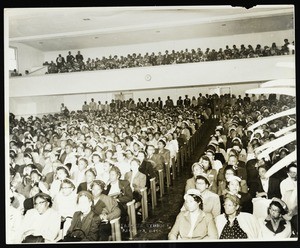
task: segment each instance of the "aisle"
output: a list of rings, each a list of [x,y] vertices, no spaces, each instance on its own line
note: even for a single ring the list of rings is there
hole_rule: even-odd
[[[140,223],[137,227],[138,233],[133,240],[167,240],[167,236],[175,221],[177,215],[179,211],[183,204],[183,197],[186,180],[192,176],[191,171],[191,166],[194,162],[199,160],[200,156],[202,155],[211,135],[214,131],[215,127],[217,124],[217,120],[209,120],[210,124],[207,129],[201,140],[200,144],[196,147],[195,152],[188,161],[184,168],[184,170],[180,172],[180,177],[177,176],[172,185],[168,190],[166,187],[166,194],[160,199],[158,196],[158,203],[156,209],[152,210],[150,207],[149,212],[149,217],[145,223]]]

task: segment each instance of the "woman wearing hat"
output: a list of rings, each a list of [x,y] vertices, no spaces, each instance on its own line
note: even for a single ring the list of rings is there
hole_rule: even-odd
[[[64,231],[64,236],[70,225],[71,221],[73,215],[76,210],[76,204],[77,196],[74,183],[71,179],[65,178],[67,179],[62,180],[59,193],[56,195],[53,201],[53,209],[54,209],[60,214],[61,218],[61,227]]]
[[[187,211],[183,211],[179,213],[173,226],[168,236],[168,240],[190,240],[213,239],[217,239],[217,230],[214,222],[213,217],[210,213],[203,213],[203,204],[202,199],[198,190],[194,189],[190,189],[184,196],[185,203],[185,207]]]
[[[235,175],[231,176],[227,179],[227,180],[225,192],[227,192],[225,194],[229,193],[238,197],[240,201],[240,206],[242,211],[244,212],[253,213],[253,207],[252,198],[250,194],[248,193],[241,192],[241,179],[237,176],[233,176]],[[220,196],[221,204],[222,202],[223,204],[225,195],[222,195]],[[224,208],[221,210],[222,214],[224,212]]]
[[[93,204],[93,198],[92,194],[86,191],[82,191],[78,193],[77,200],[77,206],[79,211],[76,211],[73,216],[70,228],[68,230],[66,235],[62,241],[75,241],[77,238],[77,241],[98,241],[99,231],[100,217],[92,211]]]
[[[99,229],[99,240],[104,241],[104,240],[108,240],[109,235],[111,234],[111,230],[110,221],[113,219],[120,217],[121,213],[121,212],[118,206],[118,202],[113,198],[104,194],[103,193],[104,190],[106,186],[104,182],[100,180],[94,180],[92,184],[92,192],[94,204],[92,208],[92,212],[93,211],[100,216],[101,222]]]
[[[34,196],[34,208],[27,211],[22,222],[21,229],[21,237],[22,243],[31,243],[50,242],[54,242],[57,237],[59,233],[61,220],[60,216],[52,207],[52,200],[50,195],[43,193],[39,193]]]
[[[201,164],[197,162],[193,164],[191,168],[192,170],[193,177],[188,179],[187,179],[185,188],[185,192],[186,192],[190,189],[195,189],[196,187],[196,180],[197,176],[203,173],[203,169],[201,165],[199,165]]]
[[[222,214],[216,217],[215,220],[216,226],[218,231],[218,235],[219,239],[257,239],[259,235],[259,225],[256,219],[253,215],[248,213],[240,212],[240,200],[238,196],[227,193],[224,198],[224,205],[225,213]]]
[[[281,199],[274,197],[271,202],[268,209],[268,217],[259,219],[260,229],[260,237],[264,239],[273,239],[288,238],[290,237],[292,232],[291,225],[290,221],[286,220],[283,216],[288,213],[288,208],[286,204]]]
[[[60,191],[61,183],[63,180],[70,177],[70,172],[67,166],[63,165],[56,167],[56,171],[54,175],[54,179],[50,187],[50,189],[49,191],[51,196],[54,198],[59,191]]]
[[[232,166],[229,165],[228,164],[224,170],[224,180],[222,180],[218,181],[218,190],[217,192],[219,196],[224,195],[228,192],[227,185],[231,176],[237,176],[237,174],[236,170],[234,170]],[[248,192],[248,189],[247,184],[245,180],[241,180],[240,183],[240,191],[246,193]]]

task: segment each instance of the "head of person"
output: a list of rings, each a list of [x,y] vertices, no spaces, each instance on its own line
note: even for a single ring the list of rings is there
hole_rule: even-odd
[[[65,148],[65,152],[68,154],[70,154],[73,150],[73,148],[71,144],[66,144]]]
[[[148,145],[147,150],[147,152],[148,156],[152,156],[155,152],[155,147],[152,145]]]
[[[199,175],[203,173],[203,169],[200,163],[197,162],[193,164],[191,168],[192,172],[192,173],[194,177],[195,178]]]
[[[196,189],[199,190],[200,193],[202,193],[209,188],[210,183],[206,174],[201,174],[196,177]]]
[[[200,192],[196,189],[189,189],[185,195],[184,196],[184,204],[187,211],[192,212],[193,212],[200,210],[198,209],[203,210],[203,203],[202,199],[200,195]]]
[[[158,143],[158,148],[159,150],[163,149],[166,145],[166,142],[163,140],[159,140]]]
[[[78,167],[79,171],[82,171],[86,169],[88,165],[88,160],[86,158],[82,157],[80,159],[79,157],[78,163]]]
[[[40,182],[43,176],[37,169],[33,169],[30,174],[31,181],[34,183]]]
[[[121,176],[121,172],[119,168],[115,166],[114,166],[110,169],[109,174],[109,178],[111,183],[115,183],[119,180]]]
[[[258,168],[258,174],[260,179],[266,179],[265,175],[267,171],[267,169],[266,165],[260,165]]]
[[[146,157],[146,155],[144,151],[140,150],[137,155],[137,159],[142,163],[143,161]]]
[[[92,192],[93,197],[96,198],[100,196],[105,188],[105,183],[103,181],[99,180],[94,180],[91,186]]]
[[[238,166],[238,160],[237,156],[233,155],[230,155],[228,159],[228,165],[231,165],[235,170]]]
[[[36,194],[41,193],[42,193],[41,188],[40,190],[39,185],[38,183],[34,183],[32,186],[32,187],[29,192],[29,196],[30,198],[35,196]]]
[[[237,175],[236,170],[235,171],[231,165],[229,165],[227,166],[226,167],[224,171],[224,176],[226,181],[228,182],[229,180],[232,176],[236,176]]]
[[[40,215],[44,214],[48,209],[52,207],[52,200],[50,195],[43,193],[39,193],[35,195],[33,199],[34,204],[34,208],[37,210]]]
[[[96,152],[94,154],[93,152],[92,160],[94,164],[96,164],[100,162],[100,154]]]
[[[69,169],[65,166],[61,165],[63,166],[58,166],[56,170],[56,177],[58,180],[62,180],[66,178],[69,178],[70,176]]]
[[[209,157],[205,155],[201,157],[199,162],[201,165],[204,171],[206,172],[212,169],[212,163]]]
[[[270,217],[274,219],[278,219],[284,215],[288,213],[288,208],[285,202],[278,198],[274,197],[271,202],[268,208],[268,213]]]
[[[88,214],[91,210],[92,205],[93,207],[93,195],[87,191],[81,191],[78,193],[77,200],[78,210],[82,212],[84,214]]]
[[[140,160],[136,159],[138,158],[133,158],[130,163],[130,167],[131,171],[136,172],[139,170],[139,167],[141,163]]]
[[[66,196],[70,195],[75,189],[76,188],[74,183],[71,179],[67,178],[63,180],[62,181],[60,186],[60,190],[63,195]]]
[[[206,156],[212,161],[214,161],[215,153],[216,152],[212,149],[207,149],[205,153]]]
[[[238,176],[232,176],[228,179],[227,183],[227,187],[230,192],[234,194],[238,194],[238,193],[241,189],[241,188],[240,184],[241,180]]]
[[[288,175],[291,179],[296,181],[297,179],[297,165],[295,163],[291,163],[291,164],[287,166]]]
[[[95,178],[96,178],[97,174],[95,169],[94,168],[90,168],[86,170],[85,173],[85,178],[87,183],[92,183]]]
[[[33,160],[33,158],[31,154],[29,153],[24,153],[24,158],[23,158],[26,165],[29,164],[31,164]]]
[[[240,210],[240,199],[235,195],[229,194],[231,193],[227,193],[224,197],[224,207],[225,213],[226,215],[235,216],[239,214]]]

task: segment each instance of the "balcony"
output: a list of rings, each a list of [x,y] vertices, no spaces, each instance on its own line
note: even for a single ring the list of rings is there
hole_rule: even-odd
[[[97,71],[88,71],[67,73],[17,77],[9,78],[9,97],[43,96],[73,94],[120,91],[159,89],[213,85],[256,82],[264,81],[283,78],[295,78],[295,69],[288,66],[278,66],[279,63],[284,64],[295,64],[295,55],[280,56],[253,58],[222,61],[214,61],[184,64],[169,65],[120,69]]]

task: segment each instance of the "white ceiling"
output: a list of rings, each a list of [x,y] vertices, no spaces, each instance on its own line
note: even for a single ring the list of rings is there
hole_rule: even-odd
[[[248,10],[240,7],[220,6],[180,7],[158,7],[128,8],[124,7],[114,8],[99,7],[89,8],[47,8],[25,9],[5,9],[5,13],[8,17],[9,37],[9,42],[20,42],[43,51],[70,50],[80,48],[114,46],[182,39],[189,39],[205,37],[212,37],[237,34],[261,32],[294,29],[293,6],[283,5],[276,6],[261,6],[252,8]]]

